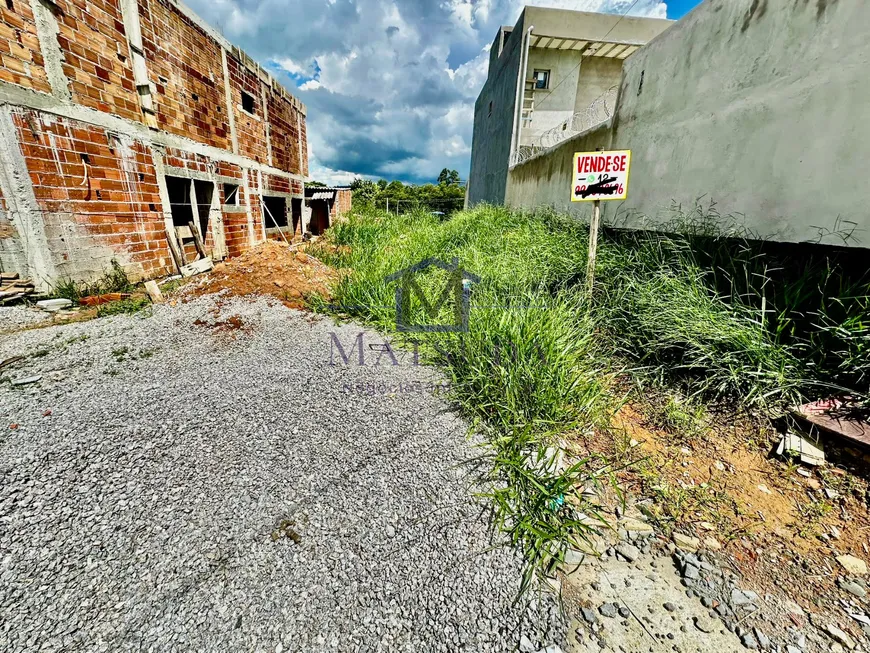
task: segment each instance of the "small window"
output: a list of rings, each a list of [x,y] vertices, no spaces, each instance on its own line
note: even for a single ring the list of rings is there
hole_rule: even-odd
[[[224,205],[239,206],[239,187],[237,184],[225,183],[223,184],[224,196]]]
[[[243,91],[241,92],[242,99],[242,106],[243,110],[249,113],[253,114],[255,111],[254,97],[249,94]]]
[[[550,74],[550,70],[534,70],[535,89],[549,89]]]
[[[488,115],[491,116],[492,116],[493,110],[493,101],[490,101],[489,104],[488,111]]]

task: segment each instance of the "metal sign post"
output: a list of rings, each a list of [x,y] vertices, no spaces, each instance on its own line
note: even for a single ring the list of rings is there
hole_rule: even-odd
[[[598,242],[600,226],[601,201],[627,199],[631,156],[631,151],[599,151],[575,154],[571,196],[572,202],[594,202],[590,226],[587,274],[587,294],[591,297],[593,291]]]

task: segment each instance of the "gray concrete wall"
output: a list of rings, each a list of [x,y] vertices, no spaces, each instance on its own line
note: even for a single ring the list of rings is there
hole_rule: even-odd
[[[512,138],[517,85],[522,53],[523,21],[522,16],[514,30],[507,39],[500,57],[492,58],[488,78],[476,102],[475,109],[471,165],[467,194],[467,203],[472,206],[481,202],[500,204],[504,202]],[[488,112],[492,101],[492,114]]]
[[[571,191],[573,183],[573,157],[575,152],[584,151],[593,151],[600,147],[607,149],[610,145],[611,133],[611,122],[606,122],[598,127],[578,135],[556,147],[541,154],[520,165],[513,168],[510,172],[505,204],[515,208],[526,208],[531,209],[543,206],[547,206],[563,213],[568,213],[581,219],[588,220],[591,210],[592,202],[571,202]],[[605,211],[609,205],[617,202],[602,202]]]
[[[582,77],[581,68],[585,68],[585,64],[580,65],[581,53],[574,51],[564,51],[553,49],[531,48],[529,54],[528,77],[532,78],[535,69],[550,70],[550,88],[533,90],[535,106],[530,124],[523,129],[521,141],[521,145],[530,145],[544,132],[559,125],[573,116],[579,81]]]
[[[630,196],[625,206],[638,214],[628,225],[659,224],[668,217],[672,201],[691,207],[698,198],[715,202],[721,215],[743,214],[746,226],[761,236],[787,242],[819,241],[842,245],[842,238],[826,232],[857,225],[855,246],[870,247],[870,190],[866,172],[870,146],[870,2],[862,0],[708,0],[683,20],[630,58],[625,65],[617,115],[614,121],[616,147],[633,150]]]
[[[709,0],[626,60],[616,114],[612,121],[612,148],[633,150],[629,198],[625,203],[605,203],[604,220],[635,228],[660,228],[675,218],[674,205],[690,210],[698,203],[714,206],[729,227],[736,223],[757,236],[783,242],[818,242],[843,245],[843,233],[852,233],[846,245],[870,248],[870,191],[866,171],[870,150],[870,42],[867,38],[870,4],[865,0]],[[510,171],[507,199],[514,206],[550,205],[576,212],[569,202],[571,162],[568,151],[593,149],[586,134]]]
[[[595,101],[614,87],[618,87],[621,81],[623,61],[616,59],[597,57],[588,57],[581,65],[575,101],[574,112],[579,112],[585,110]],[[609,106],[610,110],[614,110],[614,106]]]

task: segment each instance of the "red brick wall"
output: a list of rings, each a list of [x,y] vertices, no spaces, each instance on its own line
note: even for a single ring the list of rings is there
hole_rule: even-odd
[[[112,259],[116,257],[132,278],[148,278],[172,273],[173,265],[166,238],[155,170],[150,152],[142,143],[111,135],[104,129],[75,121],[45,116],[30,110],[17,110],[14,116],[20,144],[43,216],[49,249],[60,274],[78,279],[98,277],[109,268]]]
[[[248,239],[247,214],[245,210],[245,196],[243,186],[244,173],[240,167],[230,164],[218,164],[218,175],[232,178],[239,187],[236,196],[237,200],[229,211],[225,209],[223,213],[224,226],[228,256],[236,256],[248,249],[249,245]],[[224,195],[224,182],[220,183],[220,191],[221,205],[226,206],[228,198]]]
[[[231,88],[232,102],[239,145],[239,154],[250,158],[262,163],[268,163],[268,155],[265,124],[263,120],[263,114],[261,82],[258,76],[240,63],[234,56],[228,54],[228,66]],[[241,109],[243,91],[254,98],[254,113],[250,115]]]
[[[0,3],[0,67],[0,80],[48,93],[51,89],[45,71],[34,19],[29,3],[25,0],[15,0],[11,10],[5,3]]]
[[[351,209],[353,191],[349,190],[338,190],[336,193],[336,197],[332,211],[331,222],[338,221],[349,213]]]
[[[70,83],[74,102],[103,112],[110,113],[135,121],[142,121],[142,114],[136,89],[118,0],[57,0],[58,42],[64,54],[63,70]]]
[[[221,46],[165,0],[139,0],[141,30],[149,74],[158,89],[154,99],[156,105],[158,124],[161,129],[223,149],[230,149],[228,119],[226,113]]]
[[[304,117],[302,121],[297,121],[298,110],[280,94],[269,88],[268,97],[268,114],[271,131],[270,136],[273,158],[273,166],[295,174],[303,174],[300,160],[299,133],[297,122],[304,122]]]

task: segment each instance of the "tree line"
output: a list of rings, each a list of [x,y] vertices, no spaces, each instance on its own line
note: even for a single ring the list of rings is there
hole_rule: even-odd
[[[465,189],[456,170],[449,170],[445,168],[438,177],[437,183],[420,185],[406,184],[396,180],[389,182],[383,179],[376,181],[356,179],[350,185],[354,192],[353,201],[355,207],[369,207],[381,209],[387,209],[391,212],[405,213],[414,210],[422,210],[449,215],[464,208]]]

